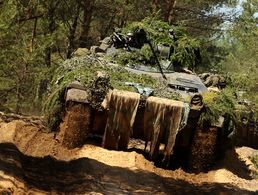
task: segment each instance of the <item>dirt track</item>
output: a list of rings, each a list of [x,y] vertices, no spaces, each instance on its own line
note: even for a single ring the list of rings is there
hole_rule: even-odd
[[[33,193],[46,194],[50,192],[58,194],[146,194],[152,193],[157,194],[249,194],[254,194],[258,189],[258,180],[252,178],[252,174],[258,174],[254,167],[247,168],[246,163],[252,164],[245,156],[257,151],[248,148],[240,148],[236,150],[227,152],[228,157],[218,164],[215,169],[206,173],[195,174],[186,172],[180,169],[174,171],[157,168],[140,154],[133,152],[111,151],[92,145],[84,145],[83,147],[70,150],[63,148],[53,133],[43,133],[41,124],[35,124],[18,120],[8,122],[0,121],[0,194],[16,194]]]

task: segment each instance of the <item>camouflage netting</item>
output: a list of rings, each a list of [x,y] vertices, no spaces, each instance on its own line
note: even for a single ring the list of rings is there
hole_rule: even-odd
[[[188,68],[193,69],[201,63],[200,44],[198,40],[191,37],[187,35],[184,29],[174,26],[162,21],[147,17],[143,20],[139,22],[134,22],[130,24],[126,27],[121,30],[122,35],[126,35],[128,33],[134,33],[143,28],[147,35],[147,39],[150,41],[153,46],[162,45],[166,46],[170,46],[173,48],[168,60],[171,60],[173,64],[179,65]],[[155,62],[153,54],[148,44],[144,44],[142,48],[138,50],[134,50],[130,52],[121,49],[121,52],[117,53],[113,56],[113,59],[124,65],[131,64],[145,63],[146,65],[150,65],[154,66]],[[157,58],[160,58],[159,54]]]
[[[110,87],[108,83],[108,88],[113,88],[130,91],[136,92],[136,88],[126,85],[125,82],[129,82],[140,83],[142,86],[147,87],[154,89],[154,96],[157,96],[172,99],[180,99],[180,95],[166,88],[166,82],[160,80],[154,79],[146,75],[139,75],[129,72],[122,67],[117,65],[108,65],[106,61],[103,61],[91,56],[87,56],[85,57],[76,57],[72,59],[66,61],[55,71],[54,76],[52,80],[50,92],[45,104],[44,109],[46,121],[46,125],[52,130],[56,130],[58,127],[63,117],[65,105],[65,98],[64,100],[66,86],[72,82],[72,81],[77,80],[82,84],[90,91],[95,91],[90,89],[95,87],[96,83],[97,72],[99,71],[103,72],[109,76],[110,82]],[[99,101],[92,101],[92,108],[99,108]],[[103,88],[103,92],[95,93],[95,97],[103,98],[103,94],[100,94],[107,90]]]

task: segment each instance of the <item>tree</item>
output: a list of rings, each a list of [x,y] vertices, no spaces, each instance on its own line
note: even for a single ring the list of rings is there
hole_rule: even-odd
[[[166,0],[166,10],[164,18],[164,22],[165,21],[171,24],[173,19],[173,13],[176,6],[177,2],[176,0]]]
[[[9,0],[4,2],[1,7],[0,22],[0,28],[1,32],[0,37],[0,44],[2,49],[0,51],[0,80],[4,81],[0,88],[6,92],[4,94],[10,105],[16,113],[21,113],[24,102],[33,102],[33,97],[35,97],[35,88],[42,72],[44,72],[43,68],[39,67],[43,65],[44,48],[41,43],[45,40],[39,36],[36,39],[37,24],[38,18],[42,17],[41,10],[36,1],[31,1],[31,4],[22,4],[18,1]]]
[[[83,18],[82,25],[81,29],[82,29],[80,37],[80,47],[84,47],[89,46],[87,43],[88,35],[90,27],[90,26],[92,19],[93,11],[93,7],[95,3],[95,1],[93,0],[85,0],[87,1],[82,1],[83,13]]]
[[[226,35],[225,40],[220,44],[224,44],[229,52],[225,60],[220,64],[224,71],[231,73],[233,81],[234,87],[239,90],[245,90],[248,98],[258,103],[258,76],[257,78],[258,70],[258,55],[257,57],[258,50],[257,46],[258,28],[257,26],[258,22],[258,18],[254,17],[254,13],[256,13],[258,9],[258,0],[249,0],[244,3],[244,10],[242,14],[236,21]]]

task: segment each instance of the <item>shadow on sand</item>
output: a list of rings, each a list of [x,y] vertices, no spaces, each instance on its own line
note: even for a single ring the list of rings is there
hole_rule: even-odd
[[[256,194],[227,184],[212,184],[208,183],[196,186],[185,181],[161,177],[153,173],[139,170],[132,170],[124,168],[110,166],[88,158],[82,158],[66,162],[57,160],[49,156],[41,157],[43,158],[26,156],[19,151],[16,146],[10,143],[2,143],[0,146],[0,171],[3,171],[7,175],[12,176],[16,179],[26,184],[29,188],[44,192],[53,191],[59,193],[78,194],[90,192],[109,194],[242,194]],[[4,181],[4,178],[0,176],[0,180]]]

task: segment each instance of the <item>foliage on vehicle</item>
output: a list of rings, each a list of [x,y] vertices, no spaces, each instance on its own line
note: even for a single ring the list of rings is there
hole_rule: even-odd
[[[218,122],[219,116],[223,116],[228,115],[231,120],[235,121],[235,109],[237,102],[236,103],[236,98],[234,94],[234,91],[230,88],[225,88],[225,89],[220,92],[221,93],[209,92],[203,94],[204,102],[204,107],[202,112],[200,116],[200,120],[199,121],[200,125],[207,124],[208,122],[208,125]]]
[[[126,34],[130,32],[136,32],[140,29],[144,29],[147,34],[147,39],[154,45],[158,45],[171,46],[173,52],[172,53],[169,60],[178,65],[193,69],[199,64],[201,60],[200,51],[200,42],[196,39],[192,38],[183,31],[183,29],[176,26],[169,25],[168,23],[159,20],[155,20],[155,18],[148,17],[143,20],[139,22],[134,22],[130,24],[122,30],[122,34]],[[129,53],[130,54],[123,54],[128,52],[125,51],[120,54],[115,56],[118,60],[118,61],[122,61],[122,65],[123,64],[128,61],[130,62],[139,63],[139,58],[141,59],[142,55],[149,62],[153,56],[152,52],[150,47],[146,44],[141,50],[137,50]],[[146,63],[149,65],[152,63]]]
[[[145,87],[149,87],[154,89],[154,95],[161,97],[173,99],[180,99],[181,97],[176,93],[172,91],[168,91],[166,85],[163,81],[158,80],[146,75],[139,75],[129,72],[122,67],[118,66],[107,65],[105,62],[89,56],[85,57],[75,58],[65,61],[59,68],[57,68],[54,74],[54,78],[52,80],[50,92],[45,104],[44,110],[46,117],[46,124],[52,129],[56,129],[61,120],[63,116],[64,110],[64,97],[66,86],[73,81],[76,80],[80,81],[80,83],[84,85],[86,89],[90,88],[93,81],[96,76],[96,72],[100,71],[104,72],[110,76],[110,83],[112,88],[123,90],[132,91],[136,92],[136,89],[130,86],[126,85],[126,82],[131,82],[138,83]]]

